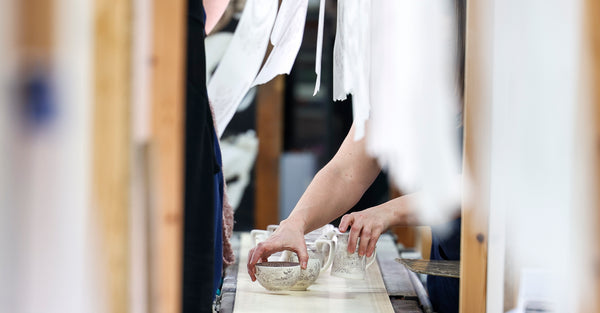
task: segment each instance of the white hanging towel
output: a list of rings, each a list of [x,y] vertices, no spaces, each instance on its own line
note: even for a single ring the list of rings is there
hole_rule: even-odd
[[[369,86],[371,54],[370,43],[371,29],[370,22],[371,0],[356,0],[348,1],[340,0],[338,4],[337,29],[334,47],[334,73],[333,94],[334,100],[345,100],[348,94],[353,94],[353,110],[354,124],[356,128],[355,135],[355,140],[361,139],[365,133],[365,123],[369,117],[370,101],[369,96],[370,90]],[[376,6],[381,5],[377,1]]]
[[[453,75],[456,41],[454,13],[451,1],[427,0],[415,1],[379,1],[371,9],[371,56],[370,97],[371,109],[367,137],[367,149],[389,172],[396,186],[407,192],[419,191],[421,203],[419,212],[424,221],[434,221],[450,214],[459,201],[460,190],[458,182],[460,165],[457,120],[458,96]]]
[[[221,137],[227,125],[233,116],[243,98],[251,87],[262,64],[268,44],[270,34],[277,14],[278,0],[247,0],[245,7],[233,37],[218,67],[208,85],[208,95],[214,110],[218,136]]]
[[[317,44],[316,46],[315,65],[316,80],[313,95],[314,97],[320,89],[321,77],[321,68],[323,39],[324,23],[325,8],[326,0],[320,0],[319,17],[318,25]]]
[[[301,45],[303,36],[308,4],[308,0],[283,0],[278,12],[271,36],[271,41],[273,48],[268,58],[253,84],[254,85],[264,84],[271,80],[279,74],[289,74],[291,70]]]

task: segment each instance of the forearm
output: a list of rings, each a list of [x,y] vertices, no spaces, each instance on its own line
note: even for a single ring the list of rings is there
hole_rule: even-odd
[[[203,0],[203,4],[206,12],[205,33],[209,34],[217,23],[225,10],[228,6],[229,0]]]
[[[370,183],[366,185],[358,183],[355,181],[350,173],[335,169],[333,164],[329,164],[316,175],[288,218],[283,223],[293,223],[300,226],[305,233],[309,232],[329,222],[342,215],[346,212],[358,202]]]
[[[352,126],[344,141],[331,161],[316,175],[288,218],[281,223],[289,224],[295,228],[300,228],[305,234],[329,222],[345,213],[358,202],[367,189],[375,179],[381,170],[375,159],[366,153],[365,138],[357,141],[354,140],[354,126]]]

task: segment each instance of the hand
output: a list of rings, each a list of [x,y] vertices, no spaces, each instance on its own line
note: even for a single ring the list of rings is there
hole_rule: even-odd
[[[255,272],[255,267],[256,263],[266,261],[269,256],[274,253],[285,250],[289,250],[295,252],[298,256],[302,269],[306,269],[308,259],[308,255],[304,237],[304,232],[302,228],[293,222],[283,221],[274,233],[266,240],[257,245],[249,251],[247,269],[252,281],[256,281]]]
[[[380,235],[391,226],[393,219],[393,208],[389,206],[381,205],[358,212],[351,213],[343,216],[339,226],[340,231],[345,232],[351,226],[348,245],[348,253],[354,253],[359,236],[360,242],[358,253],[361,257],[366,254],[369,258],[373,255],[377,241]]]

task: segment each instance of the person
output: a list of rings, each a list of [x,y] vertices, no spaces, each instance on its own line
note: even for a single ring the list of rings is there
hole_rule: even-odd
[[[334,157],[317,173],[291,213],[280,225],[268,240],[258,245],[250,251],[248,259],[248,272],[254,282],[254,265],[274,253],[283,250],[291,250],[298,254],[302,267],[305,267],[308,257],[304,240],[304,234],[316,229],[342,215],[358,202],[363,194],[375,179],[381,170],[376,160],[367,154],[364,139],[354,141],[354,127],[353,125]],[[353,252],[360,235],[359,255],[371,256],[374,250],[376,241],[380,234],[392,225],[408,225],[416,223],[416,216],[410,206],[411,194],[394,199],[375,207],[346,215],[342,218],[339,229],[344,232],[351,226],[349,246],[349,252]]]
[[[254,265],[267,259],[273,253],[289,249],[297,254],[302,268],[306,268],[308,256],[304,238],[305,234],[326,224],[345,213],[357,203],[381,171],[376,159],[370,156],[366,151],[365,138],[355,141],[354,136],[355,129],[353,125],[334,157],[317,173],[288,217],[280,223],[275,232],[265,241],[260,243],[249,251],[247,269],[252,281],[256,281]],[[358,242],[358,255],[373,256],[378,238],[391,226],[410,226],[419,224],[417,194],[413,193],[392,199],[382,204],[357,212],[346,214],[342,217],[339,228],[342,232],[349,231],[348,253],[354,253]],[[458,260],[460,255],[460,217],[442,225],[433,228],[431,258],[435,259]],[[458,289],[459,283],[457,279],[437,277],[430,277],[428,283],[431,301],[437,312],[452,312],[458,310]]]

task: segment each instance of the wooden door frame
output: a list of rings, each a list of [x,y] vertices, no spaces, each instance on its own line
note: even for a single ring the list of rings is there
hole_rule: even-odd
[[[486,312],[487,267],[490,196],[490,156],[492,87],[491,71],[493,32],[493,0],[482,0],[480,1],[467,1],[466,37],[465,76],[464,139],[462,225],[461,234],[461,269],[460,292],[460,312]]]

